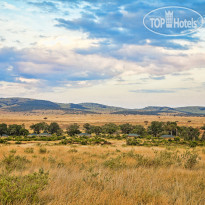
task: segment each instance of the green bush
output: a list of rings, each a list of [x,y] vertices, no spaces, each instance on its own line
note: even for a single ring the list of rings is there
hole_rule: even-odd
[[[180,166],[181,162],[181,160],[180,156],[179,156],[177,151],[165,151],[167,150],[163,151],[157,152],[155,154],[155,157],[153,161],[155,165],[159,166],[163,166],[168,167],[172,165],[179,166]]]
[[[32,148],[27,148],[23,151],[26,153],[34,153],[34,149]]]
[[[140,140],[135,138],[127,138],[126,141],[127,146],[128,145],[132,145],[137,146],[135,145],[140,145]]]
[[[4,156],[4,158],[2,162],[1,163],[5,168],[8,172],[10,172],[14,170],[21,170],[25,169],[27,164],[31,162],[32,161],[30,161],[24,156],[22,157],[17,155],[16,157],[14,154],[10,154],[9,156]]]
[[[104,166],[109,168],[112,169],[117,169],[124,168],[126,165],[120,160],[122,159],[119,155],[118,157],[109,159],[110,160],[106,160],[103,164]]]
[[[100,144],[102,145],[106,144],[110,144],[109,142],[104,139],[101,139],[103,138],[97,136],[95,137],[79,136],[81,137],[76,136],[78,137],[74,137],[61,140],[60,144],[66,145],[69,144],[74,144],[89,145]]]
[[[183,160],[183,164],[184,168],[191,169],[195,167],[198,163],[200,158],[199,157],[198,153],[197,153],[194,151],[188,151],[188,150],[182,154],[181,157]]]
[[[38,192],[44,189],[44,188],[48,183],[48,173],[43,173],[45,172],[41,169],[38,173],[35,173],[24,176],[16,176],[0,175],[0,204],[4,205],[9,204],[13,204],[17,203],[20,204],[25,204],[38,203],[39,201],[38,196]]]
[[[155,155],[153,158],[144,156],[139,154],[135,154],[132,150],[130,151],[122,154],[122,157],[128,157],[132,158],[136,160],[136,162],[135,166],[138,167],[152,167],[156,168],[161,167],[169,167],[173,165],[173,166],[186,168],[187,169],[191,169],[195,167],[198,163],[200,158],[199,158],[198,154],[194,151],[189,151],[183,152],[181,155],[179,151],[166,151],[168,150],[160,151],[155,151]],[[109,161],[109,163],[107,165],[111,166],[115,161]]]
[[[56,159],[51,156],[48,157],[48,162],[52,164],[55,164],[56,163]]]
[[[4,144],[7,143],[7,140],[3,139],[0,139],[0,144]]]
[[[78,150],[76,149],[70,149],[69,152],[74,153],[78,152]]]
[[[17,152],[15,151],[17,150],[13,149],[9,151],[11,152],[9,153],[15,154]]]
[[[197,146],[199,144],[195,141],[191,141],[189,144],[190,148],[191,146],[192,148]]]
[[[40,155],[41,154],[43,154],[47,153],[47,149],[46,148],[42,148],[42,146],[39,150]]]

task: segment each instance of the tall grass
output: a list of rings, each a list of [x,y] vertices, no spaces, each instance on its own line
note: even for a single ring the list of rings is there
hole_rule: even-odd
[[[47,151],[42,155],[39,151],[39,146],[33,146],[33,151],[36,157],[29,152],[25,152],[25,145],[13,145],[7,146],[3,145],[0,150],[1,172],[5,174],[5,156],[10,156],[10,150],[17,150],[13,157],[19,156],[31,162],[25,164],[24,169],[12,169],[6,180],[11,182],[11,178],[16,184],[14,187],[19,186],[23,193],[23,197],[15,197],[12,204],[27,204],[31,203],[48,204],[81,204],[85,205],[104,204],[123,204],[127,205],[140,204],[201,204],[205,204],[205,164],[204,166],[205,155],[203,151],[198,148],[186,150],[181,148],[177,150],[168,150],[163,148],[129,147],[122,147],[119,145],[115,147],[107,146],[75,146],[75,149],[71,146],[45,146]],[[34,191],[34,195],[29,194],[32,192],[26,192],[21,186],[25,183],[29,185],[26,190],[31,190],[33,186],[38,188]],[[41,178],[28,182],[28,178],[31,179],[34,173]],[[39,175],[38,169],[44,169],[44,175]],[[5,199],[0,190],[0,199]],[[6,186],[8,191],[12,187]],[[49,176],[45,174],[49,170]],[[1,201],[5,204],[9,201]],[[14,177],[19,177],[20,181]],[[18,184],[22,180],[22,184]],[[0,186],[5,187],[5,184]],[[43,183],[39,184],[41,180]],[[2,174],[1,176],[7,177]]]

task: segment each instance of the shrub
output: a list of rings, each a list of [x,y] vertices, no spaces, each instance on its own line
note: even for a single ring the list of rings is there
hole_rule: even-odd
[[[1,164],[5,167],[6,170],[10,172],[14,170],[21,170],[25,169],[27,164],[31,162],[27,159],[26,158],[25,156],[21,157],[22,156],[16,156],[13,154],[8,155],[10,156],[4,156],[4,158]]]
[[[200,158],[199,157],[198,153],[197,153],[194,151],[188,151],[188,150],[181,155],[181,156],[183,160],[183,164],[184,168],[191,169],[195,167],[198,163]]]
[[[181,141],[180,140],[180,137],[176,137],[173,139],[177,142]]]
[[[4,144],[8,141],[7,140],[3,139],[0,139],[0,144]]]
[[[48,157],[48,162],[52,164],[55,164],[56,163],[56,159],[51,156]]]
[[[180,155],[179,151],[166,151],[168,150],[160,151],[161,152],[156,151],[155,154],[154,158],[146,157],[142,155],[138,154],[135,154],[132,150],[130,151],[122,154],[122,157],[128,157],[132,158],[136,160],[136,162],[135,166],[138,167],[152,167],[156,168],[161,167],[169,167],[173,165],[174,166],[180,166],[184,168],[191,169],[198,163],[199,159],[198,155],[196,152],[192,151],[187,151],[181,154]],[[112,160],[108,165],[111,166],[113,162]]]
[[[17,150],[13,149],[9,151],[11,152],[9,153],[15,154],[17,152],[15,151]]]
[[[126,144],[129,145],[140,145],[140,141],[138,139],[132,138],[127,138],[126,140]]]
[[[195,141],[191,141],[189,144],[190,148],[191,146],[192,148],[197,146],[199,144]]]
[[[118,157],[109,159],[110,160],[106,160],[103,164],[104,166],[109,168],[112,169],[118,169],[122,168],[126,166],[121,160],[121,158],[119,155]]]
[[[179,156],[177,151],[173,152],[175,151],[165,151],[167,150],[158,152],[155,153],[154,164],[158,166],[158,165],[161,166],[165,166],[165,167],[173,165],[179,166],[181,164],[181,160],[180,156]]]
[[[106,144],[110,144],[109,142],[105,140],[100,137],[91,137],[83,136],[81,137],[74,137],[62,140],[61,140],[60,144],[66,145],[69,144],[79,144],[84,145],[99,144],[103,145]]]
[[[71,149],[67,152],[75,153],[79,151],[76,149]]]
[[[42,190],[48,183],[48,173],[44,173],[44,172],[41,168],[38,173],[35,173],[24,176],[16,176],[0,175],[0,204],[13,204],[17,203],[19,204],[23,204],[27,202],[26,204],[37,203],[39,202],[38,196],[38,192]]]
[[[45,148],[40,148],[39,151],[40,154],[45,154],[47,151],[47,149]]]
[[[34,149],[32,148],[27,148],[23,151],[26,153],[34,153]]]

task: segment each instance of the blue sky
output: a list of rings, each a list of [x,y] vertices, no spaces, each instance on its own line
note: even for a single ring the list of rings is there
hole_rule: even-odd
[[[94,102],[132,108],[144,107],[149,105],[164,106],[178,106],[199,105],[204,106],[205,98],[205,30],[204,26],[191,34],[179,37],[160,36],[147,30],[143,24],[143,18],[149,12],[160,7],[171,6],[181,6],[192,9],[205,16],[205,3],[201,0],[191,2],[187,0],[162,1],[110,0],[37,0],[6,0],[1,0],[0,5],[0,72],[0,97],[29,97],[50,100],[58,102]]]

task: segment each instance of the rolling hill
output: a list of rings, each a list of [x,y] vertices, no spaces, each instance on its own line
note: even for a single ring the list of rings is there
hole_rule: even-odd
[[[142,109],[128,109],[119,107],[111,106],[95,103],[81,103],[77,104],[71,103],[57,103],[45,100],[40,100],[25,98],[0,98],[0,110],[12,112],[30,112],[36,110],[59,110],[63,111],[67,114],[118,114],[129,115],[127,114],[136,115],[158,115],[167,114],[171,115],[194,116],[205,116],[205,107],[196,106],[184,107],[173,108],[167,107],[162,107],[152,106],[146,107]]]

